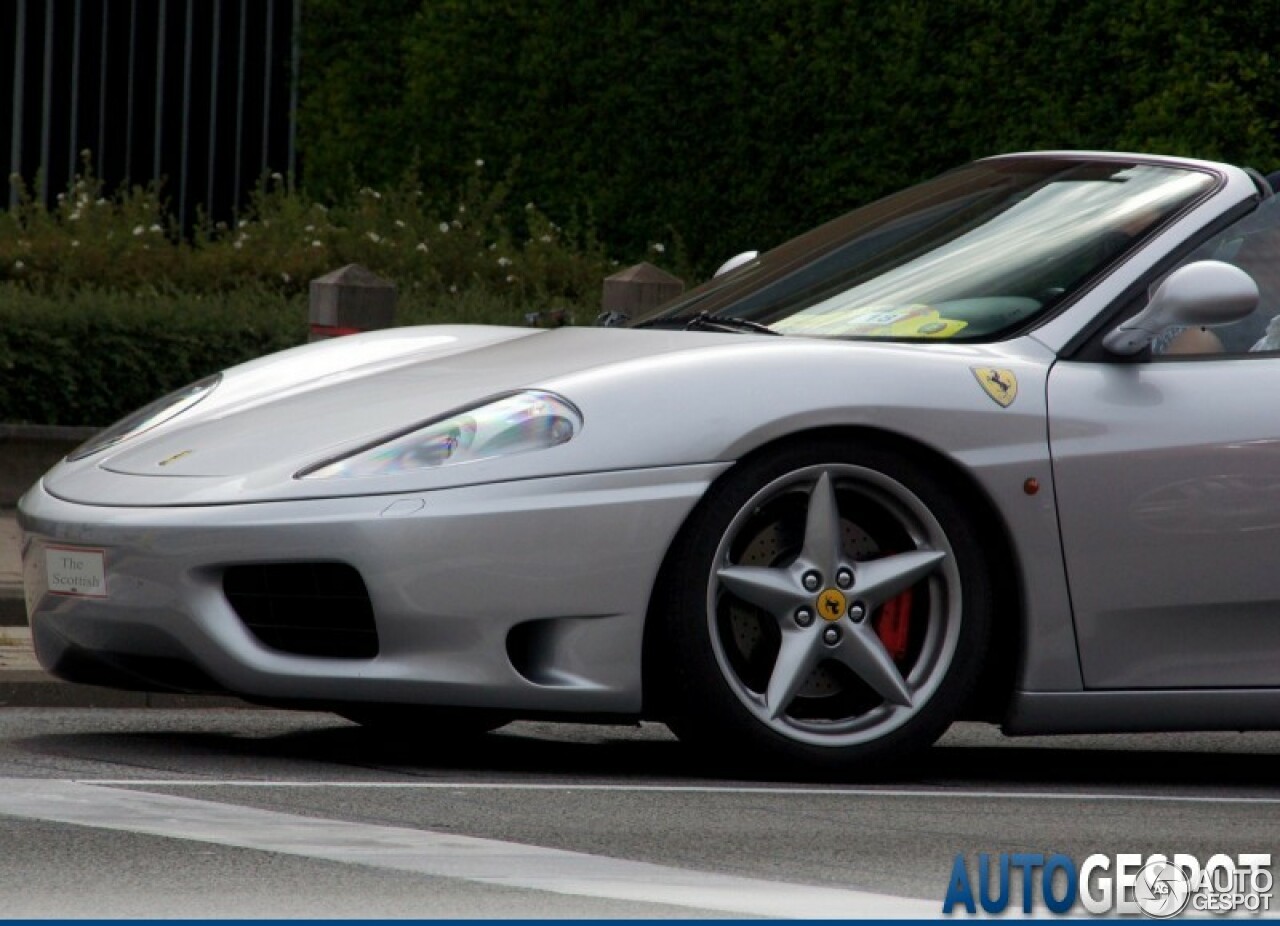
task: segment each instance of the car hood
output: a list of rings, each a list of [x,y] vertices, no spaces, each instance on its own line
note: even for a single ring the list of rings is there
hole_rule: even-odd
[[[737,341],[741,336],[659,331],[577,328],[539,329],[486,326],[428,326],[396,329],[334,339],[285,351],[225,371],[221,382],[208,397],[170,421],[80,461],[59,463],[44,479],[50,493],[74,501],[139,505],[264,500],[285,497],[361,494],[380,490],[368,480],[299,481],[293,478],[299,470],[497,396],[525,388],[541,387],[566,374],[707,345],[708,341]],[[423,488],[436,487],[440,481],[428,473],[416,477]],[[472,474],[493,468],[471,465]]]
[[[995,408],[973,377],[974,364],[1003,364],[1037,380],[1046,364],[1000,353],[1000,346],[864,343],[729,333],[597,328],[526,329],[477,326],[430,326],[374,332],[301,347],[230,369],[208,397],[164,424],[84,459],[58,464],[44,479],[45,490],[67,501],[114,506],[209,505],[326,497],[403,495],[456,486],[576,473],[729,461],[770,439],[807,428],[864,424],[920,431],[943,426],[950,446],[978,445],[991,439],[976,423]],[[298,472],[498,396],[533,387],[558,393],[581,409],[582,433],[565,444],[535,452],[400,473],[356,478],[298,479]],[[1028,417],[1028,434],[1043,436],[1042,404],[1037,397],[1001,414],[1006,420]]]
[[[208,403],[202,403],[170,428],[129,441],[99,461],[99,467],[116,473],[179,478],[197,476],[235,476],[280,463],[305,466],[488,399],[541,381],[560,372],[634,355],[639,345],[615,340],[613,350],[603,351],[596,345],[566,345],[560,350],[546,349],[546,329],[477,328],[413,329],[395,339],[354,337],[328,342],[320,363],[305,350],[249,369],[230,369]]]

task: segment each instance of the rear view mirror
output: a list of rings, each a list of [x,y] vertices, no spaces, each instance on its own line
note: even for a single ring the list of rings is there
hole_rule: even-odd
[[[1132,355],[1147,347],[1160,333],[1171,327],[1213,326],[1229,324],[1241,320],[1254,311],[1259,299],[1259,291],[1253,278],[1236,266],[1219,261],[1206,260],[1188,264],[1169,275],[1158,287],[1145,308],[1110,332],[1103,340],[1103,347],[1115,354]]]

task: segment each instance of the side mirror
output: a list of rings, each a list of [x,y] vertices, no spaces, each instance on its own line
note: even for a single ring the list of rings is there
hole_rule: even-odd
[[[1219,261],[1205,260],[1188,264],[1169,275],[1158,287],[1143,310],[1111,331],[1103,340],[1103,346],[1114,354],[1133,355],[1146,347],[1168,327],[1218,326],[1240,321],[1254,311],[1260,297],[1254,278],[1236,266]]]
[[[759,255],[757,249],[740,253],[731,258],[722,264],[714,273],[713,278],[727,274],[756,259]]]

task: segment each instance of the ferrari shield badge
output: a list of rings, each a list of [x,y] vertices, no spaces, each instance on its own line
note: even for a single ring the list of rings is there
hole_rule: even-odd
[[[1016,376],[1012,370],[983,367],[973,367],[972,371],[985,392],[1002,407],[1008,407],[1016,399],[1018,388]]]

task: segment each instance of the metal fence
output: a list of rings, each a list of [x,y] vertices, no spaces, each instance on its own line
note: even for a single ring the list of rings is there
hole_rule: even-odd
[[[213,219],[227,218],[272,173],[294,178],[297,168],[295,141],[299,62],[299,37],[303,0],[0,0],[0,133],[0,158],[8,154],[9,207],[19,202],[15,174],[47,205],[88,167],[112,189],[158,182],[183,228],[190,228],[200,212]]]

